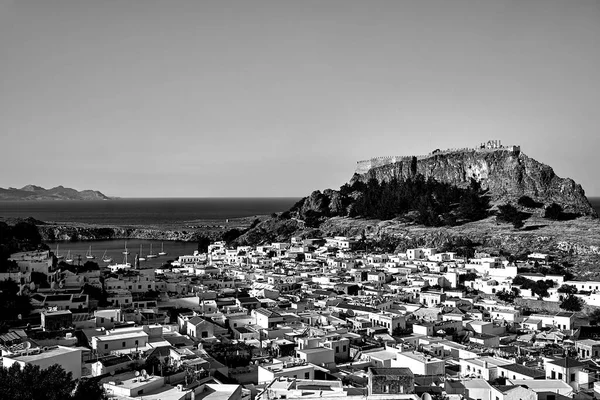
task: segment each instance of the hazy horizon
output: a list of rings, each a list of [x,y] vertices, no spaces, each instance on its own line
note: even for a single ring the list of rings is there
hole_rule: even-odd
[[[599,124],[600,84],[600,1],[522,0],[422,0],[417,2],[337,0],[324,1],[151,1],[103,2],[88,0],[0,0],[0,129],[5,144],[0,163],[0,187],[22,187],[28,184],[98,190],[107,195],[126,198],[304,197],[314,190],[339,187],[351,178],[358,160],[381,156],[426,154],[437,148],[470,147],[490,139],[500,139],[505,144],[520,144],[524,154],[552,167],[556,174],[581,184],[588,197],[600,196]]]

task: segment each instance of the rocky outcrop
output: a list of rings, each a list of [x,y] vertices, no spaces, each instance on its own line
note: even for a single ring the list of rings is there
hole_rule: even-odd
[[[468,186],[473,179],[480,183],[483,189],[488,189],[493,203],[500,204],[511,202],[515,204],[521,196],[527,196],[546,205],[556,203],[560,205],[568,212],[597,217],[596,213],[586,197],[583,188],[571,179],[558,177],[550,166],[541,163],[519,151],[498,150],[494,151],[465,150],[439,153],[423,157],[405,158],[366,169],[360,168],[350,181],[368,181],[371,177],[384,182],[394,178],[405,180],[418,174],[460,187]]]
[[[42,187],[33,185],[27,185],[20,189],[12,188],[4,189],[0,187],[0,200],[21,200],[25,201],[44,200],[109,200],[110,198],[99,191],[89,190],[78,191],[71,188],[66,188],[62,186],[58,186],[50,189],[46,189]]]

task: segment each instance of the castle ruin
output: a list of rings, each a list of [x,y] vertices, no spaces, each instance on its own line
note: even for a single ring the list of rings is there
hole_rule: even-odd
[[[510,145],[506,146],[502,145],[500,140],[489,140],[473,148],[453,148],[445,150],[441,150],[437,149],[426,155],[408,156],[397,156],[377,157],[366,160],[358,161],[355,173],[358,174],[366,174],[370,169],[400,162],[409,162],[415,159],[420,160],[441,155],[464,152],[472,152],[483,153],[499,151],[505,151],[512,152],[516,154],[520,152],[520,145]]]

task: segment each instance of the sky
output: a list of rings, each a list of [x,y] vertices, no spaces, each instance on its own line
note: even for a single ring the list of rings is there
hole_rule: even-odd
[[[301,197],[316,189],[337,188],[351,178],[358,160],[379,156],[425,154],[437,148],[470,147],[490,139],[500,139],[505,144],[520,144],[524,153],[553,167],[558,176],[570,177],[583,186],[588,196],[600,196],[600,156],[600,1],[567,0],[446,0],[392,1],[314,0],[164,1],[142,0],[0,0],[0,172],[0,187],[20,187],[29,184],[99,190],[108,195],[126,197]]]

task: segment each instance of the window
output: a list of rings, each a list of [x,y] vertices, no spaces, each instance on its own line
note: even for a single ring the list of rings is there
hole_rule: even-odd
[[[100,320],[101,323],[104,323],[104,317],[101,317]]]
[[[555,371],[551,371],[551,379],[556,379],[556,375]]]
[[[347,349],[346,344],[345,346],[344,344],[342,348],[344,353],[345,351],[346,353]]]
[[[571,379],[570,377],[571,382],[574,381],[575,381],[575,374],[573,374],[575,373],[571,374]]]
[[[122,347],[125,348],[126,347],[126,343],[124,340],[122,343]]]
[[[310,374],[311,373],[307,372],[305,374],[305,379],[309,379],[310,378]]]
[[[561,380],[563,379],[563,374],[562,373],[558,373],[558,379]]]
[[[137,347],[138,343],[138,340],[135,340],[135,344]]]
[[[386,384],[385,386],[384,384],[383,391],[385,393],[389,393],[390,391],[390,385]]]
[[[105,344],[104,347],[105,350],[108,349],[108,344]]]

